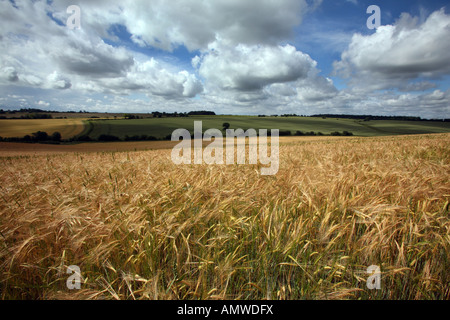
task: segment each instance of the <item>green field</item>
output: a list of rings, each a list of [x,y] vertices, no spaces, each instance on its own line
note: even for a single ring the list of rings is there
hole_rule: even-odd
[[[95,139],[104,134],[113,135],[123,139],[127,136],[144,135],[153,136],[157,138],[163,138],[169,135],[176,129],[183,128],[193,132],[194,126],[194,121],[203,121],[203,131],[212,128],[222,129],[222,124],[226,122],[230,123],[232,129],[241,128],[245,130],[250,128],[259,129],[279,129],[285,131],[291,131],[294,135],[296,131],[311,132],[309,131],[320,132],[326,135],[336,131],[350,131],[356,136],[362,136],[366,137],[377,136],[435,133],[450,133],[450,124],[446,122],[424,121],[407,121],[379,120],[365,121],[350,119],[321,118],[305,117],[266,117],[262,118],[251,116],[191,116],[187,118],[154,118],[130,120],[94,120],[86,121],[86,127],[83,134]]]

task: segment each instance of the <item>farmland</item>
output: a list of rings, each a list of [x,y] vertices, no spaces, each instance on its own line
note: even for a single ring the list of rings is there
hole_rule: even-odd
[[[195,121],[202,121],[203,131],[213,128],[222,129],[224,123],[229,123],[231,129],[278,129],[282,132],[296,135],[299,131],[307,135],[313,132],[318,135],[329,135],[336,132],[349,132],[356,136],[364,137],[415,134],[438,133],[450,133],[450,122],[428,121],[373,120],[368,121],[348,119],[313,117],[266,117],[244,116],[199,116],[179,117],[145,118],[143,114],[141,119],[123,119],[123,115],[113,114],[60,113],[58,118],[65,117],[64,119],[0,119],[0,137],[7,138],[19,138],[41,131],[51,134],[55,132],[60,132],[63,140],[70,140],[74,138],[87,137],[92,140],[96,140],[102,135],[114,136],[122,140],[132,137],[138,137],[147,136],[155,139],[170,140],[170,136],[173,131],[182,127],[193,133]],[[26,114],[15,114],[15,116],[26,116]]]
[[[84,129],[83,119],[71,118],[66,119],[25,119],[27,120],[19,119],[10,119],[6,120],[4,119],[0,120],[0,137],[22,137],[26,135],[30,135],[34,132],[40,131],[44,131],[50,134],[54,132],[60,132],[64,140],[80,134]]]
[[[123,139],[127,136],[144,135],[153,136],[157,138],[164,138],[180,127],[193,132],[194,126],[194,121],[202,121],[204,130],[212,128],[222,129],[223,123],[230,123],[232,129],[240,128],[245,130],[250,128],[257,129],[279,129],[283,131],[289,131],[294,134],[298,131],[308,132],[313,131],[317,133],[329,134],[336,131],[340,132],[347,131],[351,132],[355,135],[364,137],[411,134],[432,133],[445,133],[450,132],[450,126],[448,122],[422,121],[402,121],[384,120],[362,121],[350,119],[342,119],[307,117],[267,117],[263,118],[248,116],[191,116],[187,118],[156,118],[125,120],[91,120],[87,122],[84,134],[96,139],[103,134],[113,135]]]
[[[69,153],[86,153],[109,152],[121,152],[142,151],[166,149],[171,149],[179,143],[175,141],[137,141],[133,142],[116,142],[102,143],[96,142],[58,145],[48,144],[10,143],[12,142],[0,142],[0,157],[25,157],[39,155],[49,155]],[[329,141],[333,140],[348,139],[345,137],[324,137],[317,136],[313,137],[280,137],[280,142],[284,144],[289,144],[302,142],[321,141]],[[208,142],[203,142],[203,147],[209,144]]]
[[[170,149],[111,152],[96,150],[59,153],[49,150],[34,155],[1,157],[0,188],[0,291],[2,299],[310,299],[450,299],[450,225],[449,212],[450,190],[450,134],[429,135],[389,137],[309,137],[280,139],[280,170],[276,176],[260,176],[259,165],[176,165],[170,160]],[[79,265],[83,278],[80,290],[68,290],[66,268],[71,265]],[[368,290],[366,268],[377,264],[381,269],[381,290]],[[188,127],[176,121],[173,126]],[[238,121],[230,119],[232,125]]]

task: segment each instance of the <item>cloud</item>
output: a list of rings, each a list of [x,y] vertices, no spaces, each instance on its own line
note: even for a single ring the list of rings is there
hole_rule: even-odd
[[[41,100],[37,102],[37,105],[42,107],[46,107],[50,106],[50,103],[49,103]]]
[[[423,24],[418,25],[418,18],[414,18],[404,12],[394,25],[380,26],[373,35],[367,35],[355,34],[349,46],[342,54],[340,62],[334,62],[334,69],[336,74],[346,78],[350,78],[353,85],[369,85],[371,89],[378,88],[390,88],[404,86],[405,81],[413,80],[420,77],[435,78],[450,74],[450,23],[450,16],[445,14],[443,9],[431,14]]]
[[[204,89],[195,75],[175,66],[164,66],[153,58],[137,54],[125,48],[108,44],[88,26],[81,29],[71,30],[60,23],[67,15],[64,8],[64,15],[55,12],[55,7],[42,1],[33,2],[18,0],[13,6],[12,2],[2,3],[4,10],[0,15],[5,20],[0,20],[0,30],[4,35],[0,44],[0,82],[4,84],[13,83],[20,86],[29,86],[55,90],[67,89],[96,93],[100,92],[123,95],[139,92],[169,98],[193,98]],[[90,12],[101,21],[108,16],[108,10]],[[109,2],[95,2],[106,9]],[[89,13],[89,2],[81,4]]]
[[[290,82],[307,77],[309,71],[317,65],[308,55],[296,50],[292,45],[278,46],[256,46],[239,45],[235,47],[224,45],[217,42],[207,51],[203,54],[201,58],[195,58],[193,64],[199,67],[199,74],[206,79],[206,81],[215,85],[222,90],[249,91],[253,91],[260,90],[264,87],[271,84]]]
[[[383,26],[371,35],[351,34],[353,24],[341,19],[323,21],[324,15],[311,15],[307,26],[298,27],[306,16],[321,5],[322,0],[221,0],[209,1],[185,0],[163,1],[125,0],[121,2],[80,0],[76,3],[81,9],[81,29],[71,30],[64,25],[69,15],[65,9],[74,2],[70,0],[51,1],[0,0],[0,92],[4,104],[22,106],[36,104],[64,110],[76,109],[108,111],[143,112],[156,109],[169,111],[212,110],[218,113],[273,114],[357,113],[402,114],[443,117],[449,114],[449,91],[442,88],[437,81],[450,73],[449,16],[442,10],[416,18],[405,13],[393,25]],[[337,82],[342,87],[340,78],[347,80],[347,88],[338,90],[331,79],[317,68],[337,54],[341,54],[341,59],[333,64]],[[184,45],[190,52],[183,50],[169,52]]]
[[[109,1],[78,1],[81,11],[81,29],[71,30],[63,25],[68,16],[66,9],[70,1],[47,2],[41,1],[32,2],[17,0],[14,4],[8,1],[3,12],[1,53],[2,63],[2,79],[6,82],[15,82],[19,85],[68,91],[73,90],[88,94],[98,93],[120,95],[143,93],[150,97],[160,97],[164,99],[189,99],[203,93],[210,94],[219,101],[230,101],[234,99],[239,103],[269,99],[272,94],[264,88],[274,84],[293,82],[307,77],[310,70],[315,68],[316,62],[307,55],[289,45],[279,46],[279,42],[292,36],[293,27],[299,24],[306,13],[320,5],[321,1],[283,0],[275,2],[270,0],[256,1],[221,0],[212,2],[205,2],[181,0],[169,4],[165,1],[126,1],[120,4],[113,4]],[[206,92],[203,84],[195,74],[177,66],[168,64],[151,57],[136,54],[128,49],[105,43],[104,39],[119,40],[110,31],[111,25],[123,25],[131,34],[131,39],[140,45],[171,50],[182,44],[191,50],[201,50],[202,54],[195,62],[199,75],[208,87]],[[239,61],[236,60],[235,54],[239,54]]]
[[[186,71],[174,72],[169,71],[162,63],[154,59],[150,59],[150,60],[137,66],[127,77],[129,79],[134,83],[149,91],[148,92],[154,95],[170,98],[181,98],[183,97],[192,98],[203,91],[203,86],[196,76]]]
[[[1,74],[2,78],[5,79],[10,82],[16,82],[19,80],[17,71],[16,71],[14,67],[4,67],[3,69],[2,67]]]
[[[55,71],[47,77],[47,86],[48,88],[59,89],[67,89],[71,88],[72,85],[70,79],[67,78]]]
[[[213,1],[179,0],[168,1],[160,0],[149,1],[143,0],[125,0],[119,3],[111,3],[111,1],[92,1],[82,0],[77,2],[82,11],[82,26],[89,28],[104,37],[108,37],[108,30],[111,25],[118,24],[125,26],[130,34],[133,41],[142,46],[150,46],[169,51],[183,44],[190,50],[197,50],[206,49],[208,45],[218,39],[225,39],[234,45],[241,44],[253,45],[258,44],[268,44],[275,45],[284,40],[288,40],[293,34],[293,28],[299,25],[305,15],[315,9],[321,4],[322,0],[307,1],[303,0],[245,0],[217,0]],[[55,16],[62,21],[67,18],[64,12],[68,5],[73,3],[69,0],[62,0],[55,3],[52,7]]]
[[[123,6],[123,23],[136,39],[146,44],[166,50],[170,50],[179,45],[183,44],[190,50],[204,49],[217,39],[225,39],[232,44],[277,44],[281,40],[285,40],[292,36],[292,29],[301,23],[302,16],[307,12],[308,6],[305,0],[281,0],[277,1],[265,0],[249,0],[245,1],[235,0],[202,1],[184,0],[171,1],[170,5],[165,1],[137,1],[133,0]]]
[[[152,96],[152,95],[162,97],[169,99],[175,99],[192,98],[203,91],[203,86],[196,76],[184,70],[176,72],[171,66],[152,58],[144,62],[140,62],[135,60],[133,65],[126,73],[119,77],[95,79],[77,85],[78,89],[92,92],[103,93],[109,93],[121,95],[126,95],[139,92]]]
[[[82,33],[73,32],[74,34],[66,39],[58,39],[54,42],[61,42],[62,47],[53,48],[48,51],[48,56],[59,65],[60,69],[68,73],[97,78],[106,77],[115,77],[123,75],[135,63],[132,55],[123,48],[119,47],[114,47],[105,43],[100,39],[92,39]]]

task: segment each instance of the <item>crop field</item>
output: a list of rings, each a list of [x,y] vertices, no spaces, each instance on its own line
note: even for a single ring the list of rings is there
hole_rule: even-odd
[[[45,153],[34,155],[0,157],[0,294],[3,299],[296,299],[450,299],[450,134],[364,138],[280,139],[280,169],[275,176],[260,176],[259,165],[174,165],[170,149],[140,151]],[[72,264],[80,267],[82,277],[81,290],[68,290],[66,269]],[[381,268],[381,290],[370,290],[366,285],[369,276],[366,271],[372,264]]]
[[[22,137],[26,135],[30,135],[35,132],[39,131],[43,131],[49,134],[56,132],[60,132],[63,139],[71,138],[83,132],[84,128],[83,119],[69,118],[71,119],[35,119],[37,120],[29,119],[16,119],[0,120],[0,137]]]
[[[46,144],[17,143],[7,142],[0,142],[0,157],[25,157],[41,155],[48,155],[72,153],[85,153],[108,152],[122,152],[141,151],[167,149],[171,149],[178,145],[179,141],[139,141],[135,142],[118,142],[100,143],[96,142],[58,145]],[[335,137],[313,136],[306,136],[302,137],[279,137],[280,143],[287,144],[312,141],[320,141],[345,140],[349,137]],[[201,143],[206,147],[210,142],[205,142]]]
[[[304,117],[267,117],[263,118],[247,116],[191,116],[187,118],[156,118],[125,120],[89,120],[83,133],[96,140],[101,134],[113,135],[123,139],[127,136],[142,135],[144,134],[158,138],[164,138],[177,129],[182,128],[194,132],[194,121],[202,121],[204,130],[215,128],[221,129],[224,123],[230,123],[232,129],[245,129],[252,128],[257,130],[262,129],[278,129],[290,132],[295,135],[296,131],[311,132],[309,131],[320,132],[327,135],[333,132],[339,132],[348,131],[357,136],[378,136],[433,133],[450,133],[450,126],[448,122],[421,121],[402,121],[384,120],[358,121],[350,119],[343,119]]]

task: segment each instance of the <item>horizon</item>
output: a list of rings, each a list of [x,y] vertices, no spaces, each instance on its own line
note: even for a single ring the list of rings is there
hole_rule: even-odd
[[[330,114],[326,113],[320,114],[312,114],[308,115],[302,114],[270,114],[266,115],[258,114],[233,114],[219,113],[209,110],[189,110],[182,112],[175,111],[173,112],[167,112],[158,110],[154,110],[145,112],[112,112],[102,111],[70,110],[66,111],[56,110],[47,110],[33,107],[17,109],[9,109],[5,106],[0,106],[0,111],[6,112],[21,113],[76,113],[99,114],[121,114],[148,115],[156,113],[167,114],[171,115],[174,114],[188,114],[194,112],[214,112],[214,115],[207,115],[197,114],[191,116],[230,116],[253,117],[356,117],[363,117],[386,118],[389,120],[389,118],[405,118],[402,120],[408,120],[408,118],[413,118],[428,121],[441,121],[450,120],[450,118],[424,118],[419,116],[407,115],[391,115],[369,114]]]

